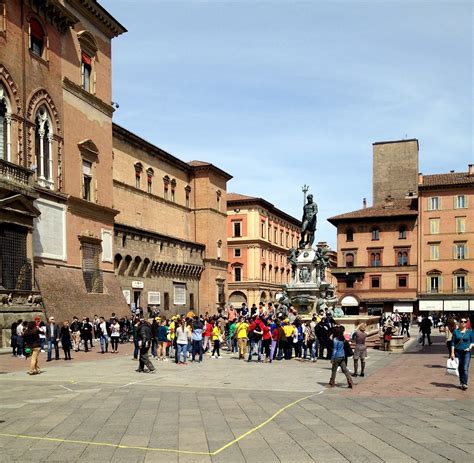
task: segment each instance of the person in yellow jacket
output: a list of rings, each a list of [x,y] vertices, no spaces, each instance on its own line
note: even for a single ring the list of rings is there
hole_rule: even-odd
[[[212,330],[211,338],[213,343],[213,352],[212,350],[211,358],[221,358],[219,349],[221,340],[222,333],[218,323],[216,322]]]
[[[244,359],[247,353],[248,331],[249,325],[246,321],[244,317],[240,317],[239,321],[236,325],[235,335],[237,339],[238,348],[239,352],[239,359]]]
[[[294,325],[290,324],[288,319],[286,319],[283,328],[286,337],[285,352],[285,359],[287,360],[291,359],[292,355],[293,343],[294,336],[297,331]]]

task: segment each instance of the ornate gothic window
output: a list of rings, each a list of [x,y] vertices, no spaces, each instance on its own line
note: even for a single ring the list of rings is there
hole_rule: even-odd
[[[0,84],[0,158],[11,162],[11,112],[10,105],[5,89]]]
[[[53,170],[53,163],[52,146],[53,134],[51,120],[50,116],[45,106],[41,106],[36,113],[35,122],[35,151],[37,170],[37,175],[38,183],[45,188],[54,189]]]

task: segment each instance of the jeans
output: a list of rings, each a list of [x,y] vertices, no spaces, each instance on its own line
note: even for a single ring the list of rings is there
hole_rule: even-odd
[[[134,337],[133,339],[134,345],[134,353],[133,355],[134,359],[138,359],[139,349],[138,343],[138,339]]]
[[[157,349],[158,339],[156,338],[152,338],[151,351],[153,357],[157,357]]]
[[[455,353],[459,361],[459,366],[458,366],[460,385],[468,385],[468,375],[470,363],[471,355],[471,351],[456,350]]]
[[[23,336],[17,336],[17,355],[19,356],[23,355]]]
[[[100,336],[100,340],[101,352],[103,353],[108,351],[108,336],[106,335],[102,335]]]
[[[258,357],[258,361],[262,360],[261,359],[262,347],[262,340],[260,339],[255,341],[253,340],[251,341],[249,351],[248,361],[251,361],[252,357],[252,353],[253,354],[255,349],[256,349]]]
[[[181,362],[181,354],[183,357],[182,363],[186,363],[187,357],[187,349],[188,345],[186,344],[177,344],[178,354],[178,362]]]
[[[348,384],[352,384],[352,379],[346,365],[346,361],[344,357],[340,358],[336,358],[336,359],[332,361],[332,367],[331,378],[329,383],[330,385],[334,385],[338,367],[340,366],[342,370],[346,377],[347,381]]]
[[[220,342],[217,338],[215,341],[214,339],[214,345],[212,353],[211,357],[212,356],[217,355],[215,356],[220,357],[220,350],[219,352],[220,346]]]
[[[432,344],[431,337],[431,333],[428,332],[428,333],[423,332],[422,335],[422,344],[424,347],[425,343],[425,335],[427,338],[429,346],[430,345]]]
[[[52,351],[54,345],[55,353],[55,359],[58,360],[59,358],[59,348],[58,341],[57,341],[53,339],[49,339],[48,342],[48,348],[47,359],[49,362],[52,358]]]
[[[319,343],[317,339],[314,339],[314,340],[311,346],[311,358],[312,360],[316,360],[318,356],[317,354],[318,354],[319,345],[318,345]]]
[[[203,356],[202,339],[200,340],[193,340],[192,343],[192,361],[195,361],[195,356],[198,355],[199,355],[199,361],[200,363],[203,359]]]

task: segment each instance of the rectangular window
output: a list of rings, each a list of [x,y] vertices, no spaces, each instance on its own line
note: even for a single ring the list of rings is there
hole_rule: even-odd
[[[430,234],[439,234],[440,226],[440,219],[438,218],[434,218],[429,220],[430,228]]]
[[[372,240],[379,240],[380,238],[380,230],[377,228],[376,228],[372,230]]]
[[[261,257],[264,258],[265,258],[265,251],[263,248],[261,251]]]
[[[347,280],[346,283],[346,287],[347,289],[351,289],[354,288],[354,281],[352,280]]]
[[[235,267],[234,270],[234,281],[236,282],[240,282],[241,280],[241,268],[239,267]]]
[[[355,261],[355,257],[354,253],[348,253],[345,255],[346,267],[354,267]]]
[[[147,191],[150,195],[152,192],[152,182],[151,178],[148,178],[147,185]]]
[[[267,236],[269,241],[271,241],[271,227],[272,226],[268,225],[268,231]]]
[[[103,293],[103,277],[99,262],[100,262],[101,246],[100,244],[81,242],[82,252],[82,259],[83,277],[87,293]]]
[[[235,248],[234,251],[234,257],[241,257],[241,249],[239,248]]]
[[[455,291],[458,292],[465,292],[466,290],[466,279],[465,275],[455,275]]]
[[[380,288],[381,286],[381,277],[379,276],[372,276],[371,279],[371,288]]]
[[[164,199],[167,200],[168,200],[168,188],[165,184],[164,189]]]
[[[455,199],[455,208],[457,209],[461,209],[466,207],[466,197],[463,195],[457,195]]]
[[[261,224],[261,238],[264,239],[265,237],[265,222],[262,221]]]
[[[284,236],[283,231],[280,231],[280,245],[282,246],[284,245],[283,236]]]
[[[186,284],[176,283],[173,284],[174,290],[174,305],[182,305],[182,306],[186,305]]]
[[[175,200],[175,190],[172,189],[171,192],[171,202],[173,202],[174,204]]]
[[[91,87],[92,65],[92,59],[86,53],[82,52],[81,70],[82,76],[82,89],[90,93],[91,91]]]
[[[432,293],[438,293],[439,291],[440,282],[440,278],[437,274],[436,276],[430,276],[429,279],[429,292]]]
[[[91,196],[92,174],[92,163],[87,161],[83,160],[82,164],[83,184],[83,196],[82,196],[84,200],[91,201]]]
[[[277,228],[274,228],[274,243],[277,244]]]
[[[430,247],[430,260],[439,260],[439,244],[431,244]]]
[[[236,237],[241,237],[241,222],[239,221],[235,221],[237,222],[233,222],[233,236]]]
[[[286,247],[289,247],[289,233],[286,233]]]
[[[432,211],[441,209],[440,208],[440,198],[438,197],[432,197],[428,198],[428,210],[432,210]]]
[[[455,254],[454,258],[460,260],[464,260],[466,257],[466,244],[464,243],[458,243],[456,244],[455,245]]]
[[[170,310],[170,299],[169,294],[170,293],[166,292],[164,294],[164,310]]]
[[[408,277],[405,275],[401,275],[397,276],[397,284],[398,288],[407,288],[408,286]]]
[[[456,217],[456,232],[459,233],[465,233],[465,226],[466,218],[464,217]]]

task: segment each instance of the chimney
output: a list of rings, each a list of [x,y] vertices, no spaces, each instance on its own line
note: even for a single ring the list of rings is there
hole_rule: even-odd
[[[474,164],[468,164],[468,175],[474,175]]]
[[[367,199],[365,198],[363,198],[363,209],[367,208]]]
[[[394,206],[394,201],[392,196],[391,195],[387,195],[385,199],[384,208],[389,208]]]
[[[420,173],[418,175],[418,185],[423,185],[423,175],[424,174]]]

